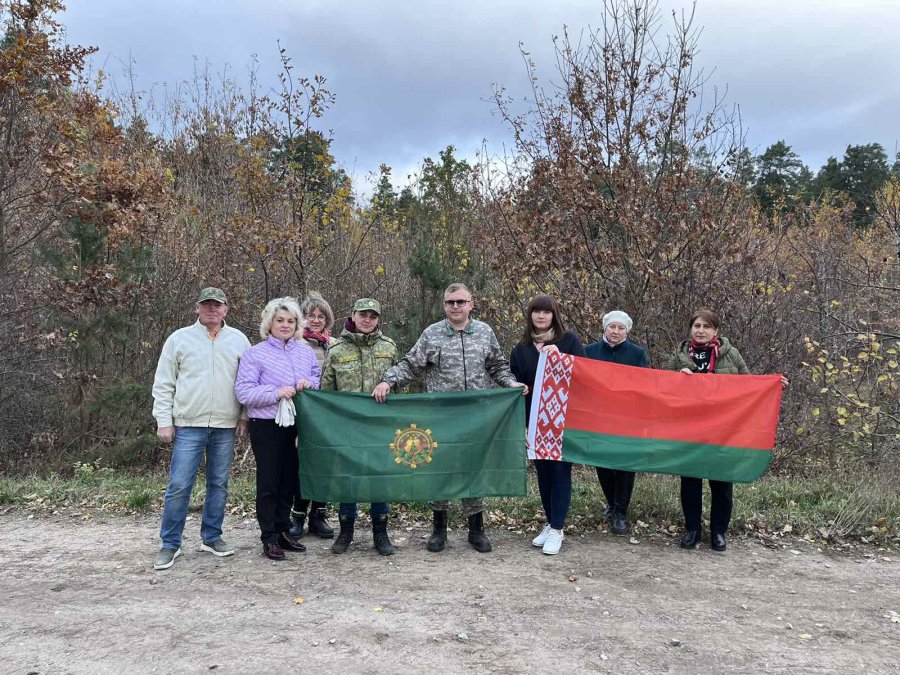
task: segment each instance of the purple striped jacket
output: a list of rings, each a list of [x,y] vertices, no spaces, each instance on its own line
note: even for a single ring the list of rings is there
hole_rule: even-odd
[[[235,384],[235,393],[238,400],[247,407],[248,417],[259,419],[274,419],[277,413],[279,398],[277,392],[281,386],[295,386],[299,380],[305,379],[311,382],[314,388],[319,388],[321,369],[311,348],[303,342],[292,339],[285,342],[270,335],[264,342],[260,342],[244,352],[241,358]]]

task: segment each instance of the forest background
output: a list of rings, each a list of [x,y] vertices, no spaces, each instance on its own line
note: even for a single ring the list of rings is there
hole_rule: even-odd
[[[385,330],[406,350],[424,326],[441,315],[441,291],[454,280],[476,289],[477,316],[492,324],[506,350],[518,340],[528,298],[544,292],[559,298],[566,322],[586,343],[600,338],[603,313],[623,308],[636,320],[631,338],[645,347],[658,368],[687,333],[688,318],[698,306],[714,307],[754,373],[782,372],[792,381],[785,393],[772,475],[807,480],[851,475],[850,484],[893,485],[900,451],[900,160],[878,144],[852,145],[813,172],[782,139],[755,156],[745,147],[738,109],[704,90],[705,74],[694,66],[700,32],[690,16],[663,17],[652,1],[610,0],[600,4],[600,27],[573,40],[565,33],[556,38],[556,70],[550,82],[537,77],[537,65],[522,53],[533,92],[524,112],[497,87],[493,105],[516,141],[508,155],[464,162],[449,146],[435,158],[424,158],[416,179],[398,193],[386,165],[367,187],[354,184],[332,155],[326,117],[336,98],[322,75],[301,73],[283,49],[279,90],[263,93],[253,77],[246,87],[202,71],[177,91],[153,100],[108,86],[104,74],[85,67],[93,49],[65,44],[61,34],[64,7],[56,0],[0,0],[0,417],[0,471],[8,475],[63,473],[90,466],[141,471],[164,466],[168,453],[155,437],[149,386],[165,336],[189,322],[199,287],[224,287],[230,298],[229,323],[254,337],[261,307],[272,297],[320,291],[342,317],[357,296],[378,297],[385,308]]]

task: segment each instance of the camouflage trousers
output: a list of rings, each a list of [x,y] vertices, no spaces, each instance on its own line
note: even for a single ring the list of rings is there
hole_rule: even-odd
[[[462,498],[462,509],[466,517],[472,516],[484,510],[484,506],[482,497]],[[450,506],[450,500],[441,500],[437,501],[430,501],[429,505],[433,511],[448,511]]]

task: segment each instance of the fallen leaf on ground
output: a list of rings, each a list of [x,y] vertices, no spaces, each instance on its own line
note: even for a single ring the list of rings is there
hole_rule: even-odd
[[[296,597],[292,600],[293,604],[299,605],[304,603],[304,599],[301,597]]]

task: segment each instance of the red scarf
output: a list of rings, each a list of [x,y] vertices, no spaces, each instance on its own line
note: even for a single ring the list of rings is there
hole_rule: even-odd
[[[692,358],[695,353],[710,351],[708,372],[713,373],[718,356],[719,348],[721,344],[717,335],[715,338],[704,344],[698,343],[691,339],[689,345],[689,354]]]
[[[304,339],[313,340],[319,343],[323,348],[327,348],[330,337],[328,330],[324,330],[323,332],[319,333],[314,332],[307,327],[305,327],[303,333]]]

